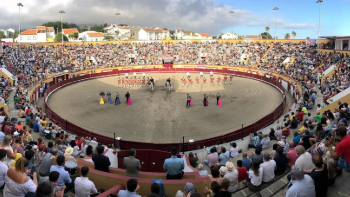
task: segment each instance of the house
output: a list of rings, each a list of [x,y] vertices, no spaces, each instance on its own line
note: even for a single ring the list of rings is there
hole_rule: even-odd
[[[161,29],[163,28],[153,27],[144,27],[143,30],[146,31],[146,40],[164,40],[165,38],[170,36],[170,34],[169,30]]]
[[[243,39],[248,41],[262,39],[261,35],[246,35]]]
[[[177,39],[186,39],[184,40],[198,39],[198,37],[195,32],[184,30],[178,30],[177,33],[174,33]]]
[[[37,28],[35,29],[28,29],[21,33],[18,38],[15,39],[15,42],[19,42],[19,38],[21,42],[29,43],[34,42],[53,42],[54,40],[55,35],[55,31],[53,27],[37,26]]]
[[[114,24],[112,24],[105,27],[104,28],[105,33],[112,35],[115,35],[117,39],[118,38],[122,40],[126,40],[130,39],[131,35],[131,31],[132,27],[128,26],[118,26]],[[116,32],[118,32],[118,35],[116,35]]]
[[[210,40],[214,38],[210,35],[206,33],[196,33],[195,35],[199,36],[198,37],[197,39],[210,39]]]
[[[110,25],[109,25],[103,28],[105,33],[110,34],[115,34],[115,30],[116,32],[115,28],[118,26],[116,24],[112,24]]]
[[[104,39],[104,34],[102,32],[90,31],[86,31],[84,32],[79,34],[79,40],[86,41],[103,41]]]
[[[72,38],[70,38],[69,35],[76,32],[79,34],[78,30],[75,28],[71,28],[67,29],[63,29],[63,34],[67,37],[69,41],[75,41],[79,39],[77,38],[78,39]]]
[[[234,33],[228,32],[226,33],[221,35],[221,38],[224,39],[238,39],[238,36]]]
[[[15,33],[15,30],[11,28],[10,28],[6,30],[2,29],[0,29],[0,31],[2,31],[7,38],[9,38],[11,33]]]

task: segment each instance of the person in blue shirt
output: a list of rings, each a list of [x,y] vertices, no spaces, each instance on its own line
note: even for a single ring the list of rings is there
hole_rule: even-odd
[[[127,190],[120,190],[118,193],[118,197],[141,197],[137,192],[139,189],[140,188],[137,182],[137,179],[129,179],[127,182]]]
[[[27,126],[28,124],[29,126],[29,123],[31,119],[32,114],[29,114],[29,112],[26,116],[25,121]]]
[[[25,157],[28,161],[29,163],[27,169],[30,170],[34,167],[34,171],[35,171],[37,175],[37,179],[38,181],[40,180],[40,176],[38,170],[35,165],[33,161],[34,157],[34,153],[35,154],[33,150],[27,150],[25,153]]]
[[[183,175],[182,169],[183,171],[184,167],[184,161],[182,158],[178,158],[177,155],[177,150],[174,146],[171,151],[172,153],[172,154],[171,158],[166,159],[163,166],[164,171],[166,171],[166,179],[170,180],[171,179],[182,179]]]
[[[294,137],[293,140],[295,148],[298,144],[299,144],[300,140],[301,137],[297,131],[295,131],[294,133]]]
[[[57,186],[61,188],[64,186],[66,186],[65,191],[65,193],[69,191],[74,188],[74,183],[71,179],[69,174],[68,171],[65,170],[65,157],[63,156],[58,156],[56,162],[57,160],[57,165],[52,165],[50,169],[50,172],[56,171],[60,173],[57,183]]]
[[[241,159],[242,163],[243,166],[246,167],[247,170],[249,170],[251,166],[251,162],[250,158],[246,157],[248,156],[246,152],[245,151],[242,155],[243,158]]]
[[[4,141],[5,134],[4,133],[0,131],[0,140],[3,141]]]
[[[34,120],[36,121],[33,123],[33,131],[37,133],[39,132],[39,125],[38,120]]]

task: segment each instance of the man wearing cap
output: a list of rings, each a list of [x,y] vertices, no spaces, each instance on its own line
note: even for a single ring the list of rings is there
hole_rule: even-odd
[[[172,154],[171,158],[166,159],[163,166],[164,171],[166,171],[166,179],[170,180],[171,179],[182,179],[183,175],[182,169],[183,171],[184,167],[184,161],[182,158],[178,158],[177,155],[177,150],[174,146],[171,151],[172,153]]]

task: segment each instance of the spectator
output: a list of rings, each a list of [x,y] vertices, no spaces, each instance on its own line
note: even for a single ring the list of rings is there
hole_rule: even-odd
[[[274,128],[270,128],[270,133],[269,134],[270,140],[277,140],[275,136],[275,129]]]
[[[246,156],[248,156],[246,152],[245,151],[242,155],[242,164],[245,168],[246,167],[247,170],[250,169],[251,165],[251,159]]]
[[[298,159],[296,160],[295,165],[297,165],[303,170],[309,170],[314,169],[314,164],[312,162],[312,157],[310,153],[305,151],[304,147],[300,145],[299,144],[296,148],[296,152],[298,156]]]
[[[35,133],[39,133],[39,125],[38,120],[34,120],[36,121],[33,123],[33,130]]]
[[[74,182],[75,190],[75,197],[86,197],[92,195],[94,195],[98,193],[94,183],[93,182],[89,180],[88,175],[89,169],[87,166],[83,166],[81,169],[81,177],[77,177]]]
[[[138,191],[140,187],[137,182],[137,179],[129,179],[127,182],[127,190],[120,190],[118,193],[118,197],[141,197],[138,193]]]
[[[259,166],[263,169],[262,180],[264,183],[268,183],[272,181],[274,181],[273,180],[275,176],[274,172],[276,165],[276,163],[273,159],[272,161],[269,153],[264,153],[264,162]]]
[[[262,147],[262,149],[268,149],[270,146],[270,139],[268,135],[269,134],[263,134],[263,138],[260,143]]]
[[[346,135],[347,131],[346,127],[342,126],[341,126],[335,130],[335,135],[336,139],[340,141],[338,144],[334,142],[331,138],[328,138],[325,143],[331,156],[331,157],[328,162],[329,180],[330,178],[329,183],[330,185],[334,184],[335,177],[335,173],[337,169],[344,169],[349,171],[350,169],[350,148],[349,150],[350,142],[350,136]],[[332,150],[332,146],[336,146],[336,151]]]
[[[220,175],[219,169],[215,167],[211,167],[211,174],[209,176],[212,182],[215,181],[219,183],[220,185],[221,183],[221,181],[222,179]]]
[[[103,155],[104,153],[104,146],[100,145],[96,147],[97,153],[98,154],[93,154],[92,159],[94,163],[94,169],[105,172],[108,172],[109,174],[109,167],[111,164],[109,158],[107,156]]]
[[[296,152],[296,148],[294,147],[294,143],[293,141],[289,141],[289,146],[290,150],[288,152],[286,156],[288,160],[288,166],[291,167],[294,165],[295,165],[295,163],[299,156],[298,156]]]
[[[212,181],[211,183],[211,187],[209,190],[207,186],[205,186],[204,194],[207,195],[209,195],[213,197],[214,196],[219,193],[221,188],[219,187],[221,187],[219,183],[215,181]]]
[[[198,166],[199,174],[202,176],[208,176],[208,171],[206,170],[204,170],[204,168],[203,164],[199,164]]]
[[[151,188],[151,194],[147,197],[160,197],[160,193],[161,189],[159,184],[157,183],[152,183]]]
[[[316,196],[319,197],[325,197],[327,196],[328,184],[328,173],[327,164],[326,166],[323,162],[322,156],[318,154],[314,154],[312,158],[312,162],[314,163],[315,167],[315,169],[309,170],[305,170],[304,173],[309,174],[312,178],[314,182],[315,186]]]
[[[258,161],[254,161],[252,165],[252,166],[248,172],[249,190],[254,191],[252,192],[257,192],[261,190],[261,186],[263,174],[263,169],[264,168],[260,167],[260,163]]]
[[[216,147],[212,147],[210,150],[210,154],[207,155],[207,160],[205,160],[205,164],[209,166],[210,167],[214,166],[219,160],[219,155],[218,155]]]
[[[136,152],[137,151],[133,148],[131,149],[130,150],[130,156],[128,157],[124,157],[123,164],[126,169],[126,176],[133,177],[139,177],[139,170],[141,170],[140,160],[139,162],[139,160],[135,158]]]
[[[34,162],[36,167],[40,166],[44,157],[45,157],[46,153],[44,152],[43,151],[45,147],[44,145],[41,145],[38,147],[38,151],[35,152],[35,157],[33,158],[35,158]]]
[[[55,171],[59,172],[59,174],[60,174],[57,182],[57,186],[61,187],[66,186],[65,191],[65,193],[69,191],[74,188],[74,183],[71,179],[69,174],[68,171],[65,170],[65,157],[63,156],[58,156],[56,160],[57,161],[57,165],[52,165],[50,169],[50,172]]]
[[[286,194],[286,197],[314,197],[316,196],[315,189],[314,181],[312,179],[309,175],[304,175],[303,169],[299,166],[298,165],[294,165],[291,169],[291,173],[292,185],[288,190]]]
[[[246,180],[247,174],[248,169],[247,171],[246,167],[243,166],[242,161],[243,160],[237,160],[237,166],[238,176],[239,174],[238,178],[238,182],[242,182],[242,181]]]
[[[232,194],[229,190],[228,192],[230,185],[231,187],[230,183],[231,184],[229,179],[225,178],[223,178],[221,184],[221,189],[216,195],[215,193],[215,197],[231,197],[232,195]]]
[[[8,167],[5,163],[4,165],[4,161],[6,157],[6,150],[2,149],[0,149],[0,188],[2,188],[4,186],[5,182],[6,174],[7,176]]]
[[[193,168],[196,168],[197,167],[197,163],[198,159],[197,153],[193,154],[191,151],[189,154],[189,158],[188,156],[190,164]]]
[[[223,145],[221,148],[221,154],[219,156],[220,165],[222,166],[226,166],[225,165],[229,160],[230,162],[230,152],[226,150],[226,149]]]
[[[17,156],[18,152],[17,154],[17,149],[18,149],[20,145],[18,144],[15,145],[11,147],[10,145],[12,141],[12,136],[10,135],[6,135],[4,140],[3,143],[4,148],[6,151],[7,158],[6,156],[5,161],[9,167]]]
[[[229,179],[230,183],[230,185],[228,189],[226,190],[229,191],[231,194],[239,189],[238,180],[238,175],[239,177],[238,171],[234,168],[234,164],[233,163],[229,161],[228,163],[227,161],[226,165],[227,171],[223,178],[225,178]]]
[[[31,192],[35,192],[38,184],[35,171],[34,173],[33,171],[33,182],[28,175],[23,174],[31,171],[27,171],[27,169],[29,162],[24,158],[20,158],[16,163],[15,168],[9,168],[7,172],[7,175],[4,190],[5,197],[24,197],[26,193]]]
[[[229,145],[231,145],[230,152],[230,157],[233,158],[240,156],[239,155],[237,144],[234,142],[233,142]]]
[[[321,120],[322,116],[319,111],[318,109],[316,113],[318,114],[315,116],[315,120],[316,119],[318,123],[321,123]],[[317,106],[319,107],[319,103]]]
[[[64,196],[64,192],[63,190],[57,191],[55,193],[53,186],[48,182],[41,182],[43,183],[39,184],[35,193],[34,192],[30,192],[25,195],[25,197],[45,197],[54,196],[52,195],[53,193],[55,197],[62,197]]]
[[[299,144],[301,144],[304,148],[306,150],[310,148],[311,146],[309,138],[310,140],[310,134],[309,130],[304,130],[304,135],[300,140]]]
[[[303,113],[303,111],[299,109],[298,111],[297,109],[297,114],[298,120],[299,122],[303,122],[304,111]]]
[[[251,155],[251,151],[250,149],[248,155],[251,160],[251,162],[257,161],[261,163],[263,163],[263,157],[262,150],[260,148],[256,148],[258,149],[255,149],[255,154],[253,155]]]
[[[92,157],[93,151],[93,147],[90,145],[88,145],[86,149],[86,157]]]
[[[275,175],[281,175],[285,173],[288,160],[287,159],[285,154],[283,154],[283,149],[282,147],[278,147],[276,150],[276,154],[273,159],[276,163],[276,165],[277,169],[276,167],[274,174],[275,172]]]
[[[294,133],[294,137],[293,140],[295,148],[299,143],[301,138],[301,137],[297,131],[295,131]]]
[[[296,116],[294,116],[290,124],[290,127],[288,128],[292,129],[296,129],[298,126],[298,120],[294,117]]]
[[[38,172],[38,170],[35,165],[34,162],[34,154],[35,154],[33,150],[27,150],[25,153],[25,157],[28,161],[28,169],[32,169],[33,168],[36,173],[37,177],[37,180],[40,180],[40,176]]]
[[[187,195],[191,192],[192,194],[197,192],[196,189],[195,185],[192,183],[187,182],[185,185],[184,190],[184,196],[189,196]]]
[[[47,153],[44,157],[40,166],[39,172],[40,176],[48,176],[50,172],[50,169],[52,165],[52,160],[57,158],[57,151],[58,153],[57,149],[54,149],[50,152],[52,153]]]
[[[248,144],[248,148],[261,148],[260,142],[260,138],[258,134],[259,133],[254,132],[256,133],[250,134],[250,141],[253,143]]]
[[[172,153],[172,154],[171,158],[166,159],[164,163],[163,168],[166,172],[166,179],[182,179],[184,166],[184,161],[182,158],[178,158],[177,155],[177,150],[174,146],[171,151]]]
[[[275,132],[275,137],[277,141],[280,141],[282,138],[282,131],[280,127],[278,126],[276,131]]]

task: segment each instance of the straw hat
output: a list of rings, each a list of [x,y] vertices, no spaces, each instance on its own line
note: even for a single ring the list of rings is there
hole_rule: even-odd
[[[228,171],[232,171],[234,168],[234,164],[231,162],[226,162],[226,164],[225,165]]]
[[[73,152],[73,148],[72,147],[68,147],[65,151],[65,154],[71,155]]]

